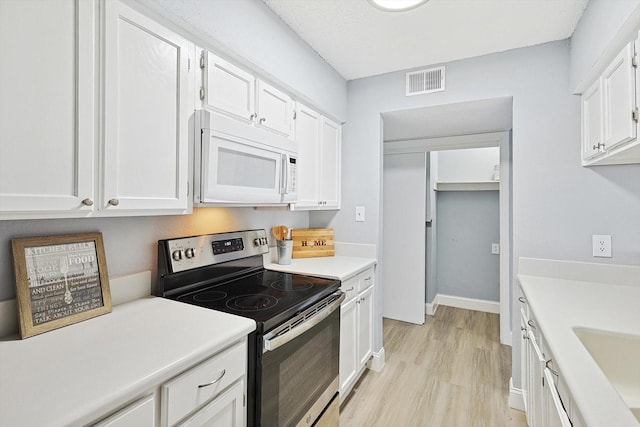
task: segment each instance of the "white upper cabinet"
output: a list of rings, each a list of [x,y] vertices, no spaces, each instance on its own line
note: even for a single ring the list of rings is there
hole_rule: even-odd
[[[322,116],[313,110],[299,103],[298,102],[296,117],[296,140],[298,144],[298,199],[295,205],[295,209],[300,209],[317,208],[319,199],[320,171],[320,135]]]
[[[597,165],[635,163],[640,163],[640,145],[637,138],[638,117],[637,102],[637,64],[636,43],[631,43],[626,45],[603,72],[597,81],[586,91],[582,95],[582,165]]]
[[[582,96],[582,151],[583,159],[587,160],[601,153],[600,149],[603,143],[602,134],[602,95],[600,81],[599,79],[595,84],[590,87]]]
[[[610,150],[619,145],[636,138],[637,122],[634,118],[636,111],[636,99],[635,70],[633,65],[634,57],[634,44],[630,42],[612,62],[602,75],[602,93],[604,118],[603,123],[604,148]]]
[[[0,167],[0,218],[14,218],[41,213],[85,215],[94,209],[94,164],[95,122],[94,116],[96,64],[94,54],[96,39],[96,4],[91,1],[61,0],[53,2],[48,0],[2,0],[0,4]]]
[[[188,122],[190,112],[188,102],[188,68],[189,50],[192,45],[185,39],[118,1],[105,1],[105,73],[104,88],[105,98],[104,129],[103,188],[100,209],[115,210],[186,210],[188,206]]]
[[[320,149],[321,167],[320,194],[319,198],[322,204],[322,208],[329,209],[340,209],[340,203],[341,151],[341,126],[327,118],[323,117],[321,129],[321,145]]]
[[[294,102],[290,96],[235,65],[207,51],[202,51],[201,65],[203,69],[202,86],[200,93],[202,108],[223,113],[255,126],[288,138],[293,137],[293,124]]]
[[[0,4],[0,135],[0,219],[79,217],[83,216],[167,214],[187,213],[191,206],[187,197],[189,181],[188,120],[193,107],[193,83],[189,78],[188,59],[193,53],[192,44],[117,0],[102,2],[87,0],[32,1],[2,0]]]
[[[263,81],[257,80],[257,122],[259,126],[281,134],[287,136],[292,134],[293,113],[294,109],[294,102],[288,95]]]
[[[203,104],[203,108],[227,113],[247,122],[252,122],[255,118],[255,77],[231,63],[220,58],[207,51],[202,51],[201,66],[204,67],[203,84],[200,94]]]
[[[298,173],[298,200],[292,208],[296,210],[340,209],[340,189],[341,171],[340,167],[341,151],[341,126],[298,102],[296,112],[296,141],[298,145],[298,160],[299,164]]]

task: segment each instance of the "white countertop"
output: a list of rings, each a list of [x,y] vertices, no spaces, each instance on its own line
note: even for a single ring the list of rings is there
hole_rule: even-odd
[[[112,313],[22,340],[16,337],[8,337],[0,340],[0,426],[59,426],[91,422],[90,415],[103,414],[128,401],[239,340],[256,328],[253,320],[156,297],[148,297],[115,307]]]
[[[377,261],[373,258],[369,258],[348,256],[335,256],[331,257],[299,258],[291,259],[291,264],[287,265],[282,265],[265,261],[265,268],[271,270],[310,275],[327,278],[336,279],[343,281],[375,265]]]
[[[640,425],[573,331],[573,327],[583,327],[626,334],[640,335],[640,268],[588,263],[576,263],[526,259],[521,259],[518,277],[525,297],[548,346],[554,356],[554,363],[569,388],[572,398],[587,426],[599,427],[603,426],[636,427]],[[603,281],[605,277],[610,277],[612,282]]]

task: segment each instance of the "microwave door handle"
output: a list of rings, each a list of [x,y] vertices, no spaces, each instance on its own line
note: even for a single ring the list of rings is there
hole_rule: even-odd
[[[287,155],[282,153],[281,181],[280,179],[281,184],[280,189],[280,194],[285,194],[287,193],[288,183],[288,168]]]
[[[325,309],[308,320],[303,322],[294,328],[286,332],[270,338],[268,333],[265,337],[263,343],[263,353],[274,350],[291,341],[304,333],[318,324],[336,310],[340,308],[340,306],[346,295],[341,291],[337,291],[341,295]]]

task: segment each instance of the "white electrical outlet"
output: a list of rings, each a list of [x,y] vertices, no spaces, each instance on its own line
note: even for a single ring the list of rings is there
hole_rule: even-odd
[[[500,254],[500,244],[498,243],[492,243],[491,248],[491,253],[494,254]]]
[[[365,220],[365,207],[363,206],[356,206],[355,211],[355,221],[358,222],[364,222]]]
[[[593,257],[601,257],[612,258],[612,243],[610,235],[592,235],[592,245]]]

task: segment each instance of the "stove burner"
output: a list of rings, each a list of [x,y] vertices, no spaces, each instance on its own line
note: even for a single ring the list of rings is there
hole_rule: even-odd
[[[271,287],[278,290],[293,291],[301,291],[309,289],[313,287],[312,283],[308,281],[299,280],[295,283],[290,280],[292,279],[286,279],[284,280],[278,280],[271,283]]]
[[[275,297],[268,295],[257,294],[253,295],[245,295],[231,298],[225,303],[228,308],[240,311],[258,311],[269,308],[276,305],[278,301]]]
[[[193,296],[193,301],[205,302],[209,302],[218,301],[226,298],[227,294],[226,292],[218,291],[203,291]]]

